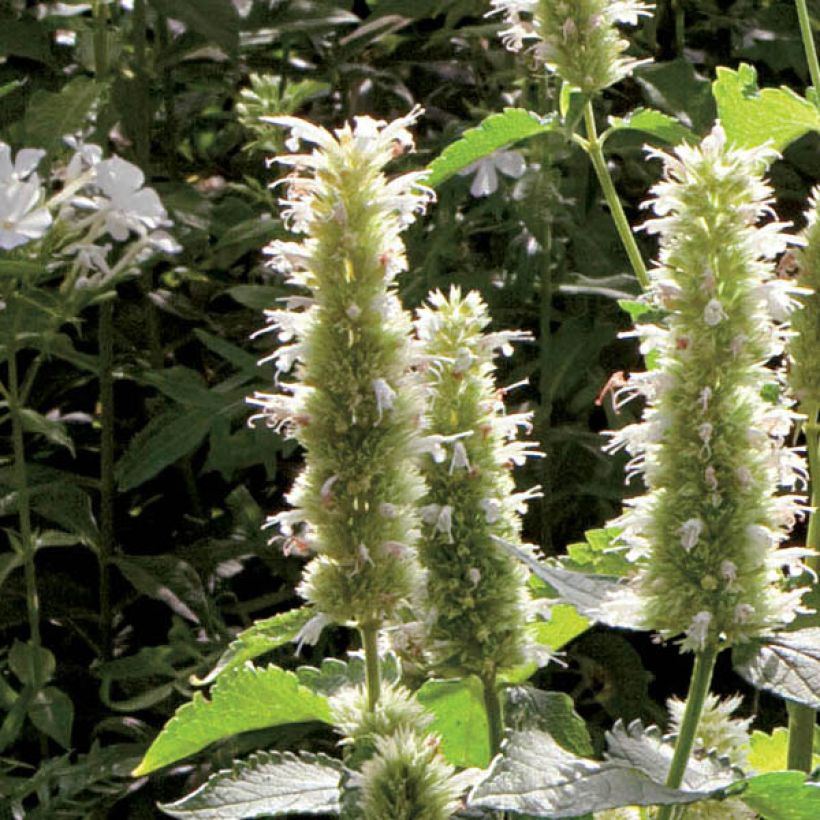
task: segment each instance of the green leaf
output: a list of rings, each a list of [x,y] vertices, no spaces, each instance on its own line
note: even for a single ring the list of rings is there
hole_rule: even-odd
[[[696,73],[692,64],[683,58],[663,63],[655,63],[639,68],[635,74],[635,78],[643,90],[647,100],[653,107],[673,116],[677,121],[701,134],[710,129],[715,119],[716,111],[709,81]]]
[[[331,723],[331,711],[327,699],[300,685],[295,675],[273,665],[266,668],[245,667],[229,672],[217,679],[208,701],[200,692],[194,693],[192,701],[179,708],[151,745],[142,761],[133,774],[138,777],[201,751],[212,743],[238,733],[292,723],[315,721]]]
[[[524,109],[514,108],[505,108],[503,113],[491,114],[477,126],[466,131],[461,138],[447,146],[444,150],[429,166],[430,174],[424,183],[435,188],[444,181],[473,163],[504,147],[533,136],[558,130],[558,123],[556,119],[543,119],[534,113]]]
[[[213,669],[203,679],[193,678],[192,683],[199,686],[211,684],[219,675],[244,665],[246,661],[252,660],[293,640],[300,630],[315,613],[311,607],[301,607],[269,618],[257,621],[249,628],[241,632],[222,655]]]
[[[192,30],[223,48],[229,55],[237,51],[239,43],[239,16],[232,2],[225,2],[225,0],[149,0],[159,13],[181,21]]]
[[[763,774],[743,781],[742,788],[737,794],[749,808],[768,820],[816,820],[820,815],[820,784],[808,781],[802,772],[782,771]],[[735,789],[728,789],[728,794],[735,795]]]
[[[756,147],[771,139],[773,148],[781,152],[791,143],[811,130],[820,131],[820,109],[787,87],[758,89],[756,69],[742,62],[737,71],[724,67],[717,67],[717,78],[713,85],[713,91],[718,107],[719,117],[729,140],[742,147]]]
[[[578,613],[574,606],[567,604],[557,604],[551,607],[548,620],[535,622],[527,625],[527,631],[536,642],[547,647],[555,653],[591,627],[591,621]]]
[[[574,710],[572,699],[565,693],[544,691],[528,686],[515,686],[506,689],[505,724],[518,731],[534,729],[546,732],[560,745],[568,751],[583,756],[592,755],[594,750],[585,722]]]
[[[788,729],[784,727],[776,727],[771,734],[756,730],[750,736],[748,762],[751,769],[760,773],[765,773],[783,770],[787,769],[788,747]]]
[[[71,733],[74,716],[74,706],[70,697],[59,689],[55,687],[47,687],[37,692],[29,706],[28,715],[34,725],[66,749],[71,748]]]
[[[788,633],[781,633],[765,640],[737,646],[733,650],[733,661],[735,670],[755,687],[769,691],[784,698],[808,705],[815,709],[820,709],[820,628],[815,627]]]
[[[648,134],[663,142],[673,145],[686,141],[693,144],[699,142],[698,136],[691,130],[669,115],[652,109],[638,108],[623,118],[611,117],[609,134],[624,130],[633,130]]]
[[[623,550],[613,547],[616,538],[622,530],[616,527],[611,528],[586,530],[585,539],[583,543],[572,544],[567,547],[567,557],[561,560],[561,566],[574,571],[588,572],[600,575],[619,576],[628,576],[635,566],[625,558]]]
[[[124,492],[144,483],[181,458],[195,450],[207,436],[213,421],[213,411],[203,408],[188,408],[172,407],[151,420],[148,425],[135,436],[128,449],[117,464],[115,473],[119,489]]]
[[[195,336],[210,350],[233,365],[238,369],[251,375],[258,375],[257,357],[236,345],[197,327],[194,331]]]
[[[16,552],[12,551],[7,551],[0,554],[0,587],[4,583],[10,574],[16,569],[23,566],[24,560],[22,556]]]
[[[59,92],[38,91],[33,94],[27,108],[23,125],[26,145],[42,147],[52,151],[58,146],[65,135],[81,130],[85,127],[89,113],[103,91],[104,85],[83,76],[77,76],[64,85]]]
[[[0,56],[12,55],[50,65],[54,62],[51,50],[51,43],[47,27],[32,19],[11,20],[4,18],[0,27]]]
[[[59,422],[49,419],[29,408],[23,408],[20,412],[21,419],[23,427],[26,432],[43,435],[48,440],[54,444],[67,448],[72,456],[76,455],[73,441],[66,431],[65,426]]]
[[[692,803],[710,797],[712,790],[702,792],[673,789],[654,781],[645,771],[623,760],[611,759],[600,762],[577,756],[565,750],[548,733],[531,730],[511,733],[503,748],[503,754],[495,758],[487,775],[472,789],[467,805],[533,815],[537,817],[566,818],[632,805],[644,806]]]
[[[484,706],[482,687],[477,677],[448,680],[429,680],[416,692],[417,700],[435,716],[429,730],[441,736],[441,751],[445,758],[454,766],[466,768],[474,767],[483,768],[487,766],[491,757],[490,753],[486,712]]]
[[[56,659],[50,651],[44,647],[15,640],[8,654],[9,667],[20,681],[36,689],[41,687],[52,678],[56,669]]]
[[[244,760],[235,762],[232,769],[219,771],[193,793],[176,802],[159,805],[162,810],[173,817],[194,820],[227,820],[289,814],[338,814],[340,809],[340,793],[343,768],[340,762],[322,754],[298,753],[260,752]]]
[[[259,285],[236,285],[226,291],[234,300],[245,307],[259,311],[276,307],[279,299],[285,295],[283,288],[275,286]]]

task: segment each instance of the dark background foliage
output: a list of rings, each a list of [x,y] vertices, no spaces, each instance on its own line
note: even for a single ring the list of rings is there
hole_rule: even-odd
[[[109,5],[107,19],[93,16],[90,3],[0,2],[0,136],[14,147],[43,146],[55,162],[67,152],[59,138],[93,123],[92,140],[140,165],[170,211],[183,252],[155,263],[117,290],[114,310],[115,481],[113,536],[101,530],[100,436],[98,308],[88,308],[19,355],[23,374],[39,367],[27,404],[38,412],[63,422],[72,447],[32,434],[26,441],[37,529],[69,532],[75,544],[37,552],[37,578],[42,606],[43,643],[57,659],[53,682],[67,697],[55,703],[51,734],[13,717],[16,694],[14,647],[28,638],[22,572],[0,551],[0,745],[0,794],[20,794],[30,817],[154,817],[156,800],[177,796],[243,751],[266,746],[333,750],[333,736],[307,725],[236,738],[203,759],[146,782],[126,776],[154,734],[192,691],[191,675],[205,675],[234,633],[258,618],[294,607],[301,564],[259,529],[266,515],[281,509],[301,454],[269,430],[247,427],[246,394],[271,386],[271,369],[254,365],[268,350],[271,338],[248,339],[284,286],[264,265],[261,246],[284,233],[265,157],[281,149],[279,134],[257,121],[257,115],[291,110],[332,128],[357,113],[392,118],[420,103],[426,109],[408,167],[421,167],[483,116],[512,104],[547,113],[557,107],[556,83],[535,73],[527,57],[505,52],[485,0],[143,0]],[[407,234],[410,269],[400,285],[407,307],[417,306],[431,288],[480,289],[499,328],[521,327],[536,336],[505,365],[504,383],[530,380],[508,400],[536,411],[536,433],[548,458],[528,465],[520,481],[545,487],[526,522],[526,536],[553,555],[617,514],[624,492],[622,462],[601,453],[599,431],[630,420],[597,398],[613,372],[640,366],[634,343],[617,338],[629,321],[614,301],[637,291],[586,156],[555,133],[526,143],[527,172],[517,182],[501,176],[494,194],[472,198],[469,177],[456,177],[441,186],[437,207]],[[761,84],[803,88],[808,80],[792,2],[698,2],[659,0],[656,17],[631,34],[635,54],[656,59],[600,101],[599,118],[651,104],[703,134],[715,118],[709,87],[716,65],[756,64]],[[601,731],[617,717],[664,720],[658,705],[681,691],[685,661],[644,637],[594,630],[568,646],[564,667],[551,666],[538,681],[573,694],[579,712]],[[812,181],[820,176],[816,134],[793,145],[773,170],[781,217],[797,219]],[[608,144],[610,165],[632,224],[659,167],[645,159],[639,137],[620,135]],[[349,633],[337,629],[297,660],[289,647],[275,661],[288,667],[346,651]],[[10,428],[3,415],[0,514],[14,527]],[[743,687],[729,668],[719,668],[716,689],[728,693]],[[761,726],[775,724],[783,716],[765,699]],[[110,603],[99,601],[102,576],[110,578]],[[641,237],[647,259],[654,247]]]

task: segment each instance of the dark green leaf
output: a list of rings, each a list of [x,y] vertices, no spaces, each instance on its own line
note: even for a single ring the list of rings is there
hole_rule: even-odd
[[[54,655],[44,647],[15,640],[9,652],[8,658],[10,668],[20,681],[36,689],[41,687],[52,678],[56,669],[56,661]]]
[[[312,721],[331,722],[330,706],[325,698],[300,685],[294,674],[271,665],[263,669],[246,666],[229,672],[217,679],[208,701],[200,692],[194,693],[192,701],[180,707],[149,748],[142,762],[134,772],[134,776],[143,775],[198,752],[217,740],[242,732],[286,724]]]
[[[260,752],[245,760],[235,762],[232,769],[219,771],[193,793],[174,803],[161,805],[162,810],[173,817],[194,820],[226,820],[290,814],[338,814],[343,767],[338,761],[326,756],[303,752],[298,755],[287,752]]]
[[[636,73],[636,79],[644,91],[646,97],[653,107],[673,116],[679,122],[698,133],[703,133],[711,127],[714,121],[716,112],[709,81],[696,73],[691,63],[684,58],[664,63],[655,63],[640,68]]]
[[[45,417],[30,408],[23,408],[20,412],[23,427],[26,432],[40,434],[53,443],[68,449],[72,456],[76,455],[74,444],[64,425],[59,422]]]
[[[40,146],[53,151],[59,144],[64,136],[81,130],[85,127],[89,113],[103,91],[104,85],[84,76],[77,76],[64,85],[59,92],[38,91],[32,96],[26,111],[24,126],[27,146]]]
[[[788,633],[781,633],[764,640],[739,645],[733,649],[733,659],[735,670],[751,684],[787,699],[810,706],[815,709],[820,709],[820,628],[815,627]]]
[[[543,691],[529,686],[518,686],[506,688],[505,724],[516,731],[535,729],[546,732],[565,749],[577,755],[586,756],[594,754],[590,737],[583,719],[574,711],[572,699],[564,693]]]
[[[56,687],[47,687],[37,692],[29,707],[28,715],[34,725],[66,749],[71,748],[71,733],[74,715],[74,706],[70,697]]]
[[[237,50],[239,43],[239,17],[233,3],[222,0],[149,0],[159,13],[181,21],[192,30],[224,49],[230,55]]]
[[[501,113],[489,115],[479,126],[467,130],[460,139],[450,144],[429,166],[430,174],[424,182],[432,187],[436,187],[447,179],[476,161],[488,156],[495,151],[535,135],[547,133],[558,129],[557,119],[542,119],[532,112],[524,109],[508,108]]]

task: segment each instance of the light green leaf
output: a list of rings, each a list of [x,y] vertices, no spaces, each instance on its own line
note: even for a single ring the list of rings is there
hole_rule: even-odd
[[[219,675],[243,665],[247,661],[252,660],[293,640],[300,630],[315,613],[311,607],[301,607],[269,618],[257,621],[250,627],[239,634],[222,655],[213,669],[203,679],[193,678],[192,683],[199,686],[211,684]]]
[[[70,697],[59,689],[55,687],[47,687],[36,693],[28,709],[28,715],[34,725],[41,731],[56,741],[65,748],[69,749],[71,745],[71,733],[74,715],[74,706]]]
[[[771,734],[756,730],[752,733],[749,744],[748,763],[752,770],[761,773],[765,773],[787,769],[788,745],[788,729],[784,727],[776,727]]]
[[[232,769],[219,771],[197,790],[179,801],[159,806],[162,810],[173,817],[194,820],[228,820],[290,814],[338,814],[340,806],[340,786],[343,770],[341,762],[320,754],[298,753],[259,752],[245,760],[235,762]]]
[[[594,752],[589,733],[583,720],[574,710],[572,699],[565,693],[543,691],[527,685],[505,688],[506,704],[504,712],[506,726],[519,731],[535,729],[549,733],[561,746],[572,753],[584,756],[590,755]]]
[[[770,140],[773,148],[782,152],[788,145],[811,130],[820,131],[820,109],[787,87],[758,89],[756,69],[742,62],[737,71],[724,67],[717,67],[717,79],[713,84],[713,93],[717,102],[719,117],[729,140],[742,147],[756,147]]]
[[[671,116],[652,109],[638,108],[623,118],[611,117],[609,134],[624,130],[633,130],[643,132],[673,146],[685,141],[693,144],[699,142],[698,136],[690,129]]]
[[[200,692],[194,693],[192,701],[179,708],[151,745],[142,761],[133,774],[139,776],[149,773],[200,751],[212,743],[238,733],[292,723],[315,721],[331,723],[330,707],[326,698],[300,685],[295,675],[273,665],[266,668],[245,667],[229,672],[217,679],[208,701]]]
[[[548,734],[541,731],[512,732],[505,745],[502,755],[495,758],[486,776],[474,787],[468,799],[468,805],[541,817],[566,818],[632,805],[642,806],[692,803],[710,797],[712,790],[702,792],[673,789],[652,780],[646,772],[623,760],[609,759],[601,762],[577,756],[565,750]]]
[[[542,119],[534,113],[524,109],[506,108],[503,112],[490,115],[477,126],[466,131],[461,138],[447,146],[444,150],[429,166],[430,174],[424,182],[434,188],[466,167],[500,149],[524,139],[537,135],[557,130],[559,126],[556,119]]]
[[[103,91],[104,85],[83,76],[77,76],[64,85],[59,92],[36,91],[32,96],[27,108],[24,122],[25,144],[53,150],[60,144],[63,136],[81,130],[85,127],[89,113]]]
[[[738,795],[749,808],[768,820],[816,820],[820,815],[820,784],[807,781],[804,773],[791,771],[783,771],[764,774],[750,778],[743,782]],[[734,789],[730,789],[728,794],[735,794]]]
[[[815,627],[788,633],[781,633],[765,640],[737,646],[733,650],[733,659],[735,670],[750,683],[756,687],[820,710],[820,628]]]
[[[435,716],[429,730],[441,736],[441,751],[445,758],[454,766],[466,768],[474,767],[483,768],[487,766],[491,757],[489,745],[488,728],[481,683],[475,676],[461,679],[428,681],[416,692],[417,700]]]
[[[124,492],[144,483],[181,458],[196,449],[207,436],[213,421],[213,414],[211,410],[200,408],[173,407],[154,418],[133,439],[128,449],[118,462],[115,472],[119,489]]]
[[[574,606],[567,604],[557,604],[551,607],[548,620],[535,622],[527,625],[527,631],[535,641],[547,647],[552,651],[558,651],[591,627],[591,621],[578,613]]]

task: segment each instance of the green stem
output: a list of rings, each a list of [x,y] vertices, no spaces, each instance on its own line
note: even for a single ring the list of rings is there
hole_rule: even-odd
[[[685,10],[681,0],[673,0],[672,4],[675,14],[675,38],[676,56],[682,58],[684,54],[685,42]]]
[[[804,48],[809,69],[812,84],[816,91],[820,94],[820,63],[815,45],[811,22],[807,6],[807,0],[796,0],[796,6]]]
[[[36,663],[39,667],[40,653],[36,651],[41,645],[40,624],[40,610],[36,579],[35,556],[35,548],[32,535],[31,514],[24,443],[24,436],[17,361],[16,339],[17,325],[15,320],[14,331],[9,351],[8,370],[9,382],[8,391],[12,428],[14,463],[14,478],[18,496],[18,511],[23,554],[27,608],[31,643],[35,650],[33,654]],[[39,680],[39,670],[35,670],[37,679]]]
[[[585,146],[591,160],[608,205],[617,230],[634,272],[642,288],[647,289],[650,283],[647,270],[613,183],[603,152],[603,145],[597,133],[591,99],[586,101],[584,116],[587,136]]]
[[[96,0],[93,9],[93,13],[96,23],[93,39],[95,70],[95,75],[98,80],[103,79],[108,72],[109,58],[107,25],[108,21],[108,4],[100,0]]]
[[[670,768],[665,784],[672,788],[680,788],[694,744],[698,725],[710,685],[718,652],[718,648],[710,647],[696,654],[685,709]],[[675,807],[670,805],[660,806],[656,820],[670,820]]]
[[[379,700],[381,687],[379,658],[377,642],[378,634],[378,624],[368,624],[360,627],[360,629],[365,656],[366,684],[369,710],[374,711]]]
[[[811,772],[812,766],[814,733],[816,722],[816,711],[809,706],[792,702],[787,703],[789,722],[788,769],[807,772]],[[811,498],[811,506],[816,509],[820,499],[820,473],[818,473],[818,449],[819,439],[817,423],[818,409],[817,405],[809,405],[804,410],[807,417],[805,431],[812,489]],[[816,550],[820,544],[820,517],[815,513],[810,516],[806,542],[807,548]],[[817,571],[820,560],[816,555],[806,562],[813,570]]]
[[[101,409],[100,482],[101,493],[100,510],[100,550],[99,554],[100,576],[99,602],[100,612],[100,630],[103,658],[109,658],[111,651],[111,634],[112,618],[110,588],[110,562],[114,552],[114,503],[115,493],[114,484],[115,426],[113,368],[114,351],[113,328],[114,300],[110,298],[100,306],[98,321],[99,367],[99,394]]]
[[[481,679],[485,709],[488,725],[488,732],[491,756],[495,756],[499,752],[504,730],[500,698],[498,693],[495,669]]]

